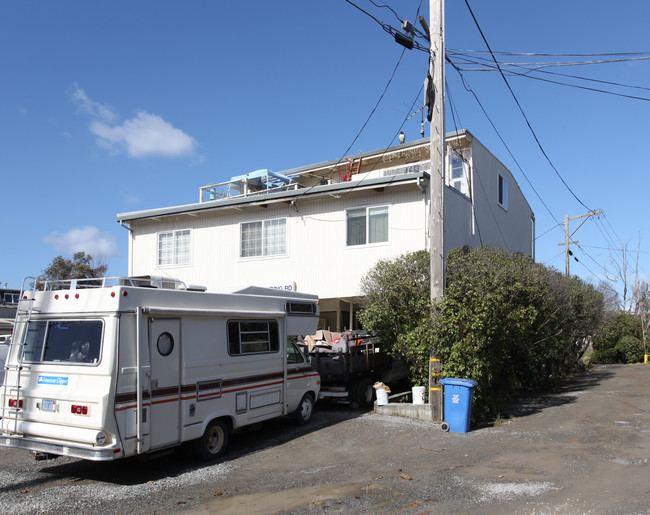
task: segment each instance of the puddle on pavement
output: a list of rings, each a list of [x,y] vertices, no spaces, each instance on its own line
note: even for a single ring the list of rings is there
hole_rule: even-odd
[[[377,492],[391,488],[389,485],[335,484],[285,490],[274,492],[267,492],[245,495],[236,495],[232,497],[220,496],[205,505],[204,510],[189,512],[194,515],[203,514],[216,514],[225,515],[246,513],[247,514],[262,514],[283,513],[293,511],[313,505],[317,508],[322,508],[326,501],[353,496],[361,496],[372,491]]]

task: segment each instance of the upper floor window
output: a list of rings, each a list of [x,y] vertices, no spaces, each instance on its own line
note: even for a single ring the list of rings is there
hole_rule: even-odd
[[[240,255],[242,258],[253,257],[282,255],[286,254],[286,218],[274,219],[243,223],[241,225],[241,234]]]
[[[346,211],[347,237],[347,245],[349,246],[388,242],[388,206],[380,206],[378,207],[368,207],[351,209]]]
[[[506,178],[502,175],[498,173],[498,204],[505,209],[509,208],[508,207],[508,183]]]
[[[465,195],[469,195],[469,185],[467,169],[467,165],[459,154],[450,151],[449,156],[449,185],[458,191]]]
[[[190,263],[190,228],[183,230],[178,230],[158,233],[158,250],[157,261],[159,266],[168,265],[185,265]]]

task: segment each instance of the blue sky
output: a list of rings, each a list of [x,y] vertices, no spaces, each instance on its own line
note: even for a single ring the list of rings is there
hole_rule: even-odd
[[[343,0],[263,2],[153,1],[18,1],[0,3],[0,165],[5,229],[0,264],[0,282],[19,288],[23,276],[39,274],[59,253],[69,258],[76,249],[105,257],[112,275],[126,274],[127,232],[114,221],[116,213],[197,202],[198,187],[261,168],[279,171],[343,156],[383,92],[403,50],[378,23]],[[447,112],[447,130],[466,127],[512,170],[537,217],[537,260],[564,270],[563,227],[552,228],[567,215],[581,215],[589,209],[603,209],[606,215],[588,221],[577,233],[571,272],[591,281],[616,270],[609,247],[627,245],[629,272],[633,274],[638,244],[640,272],[646,280],[650,271],[650,244],[647,233],[649,102],[558,85],[519,76],[507,78],[557,174],[538,147],[502,78],[494,71],[462,71],[467,85],[473,90],[515,158],[516,164],[456,71],[447,65],[447,77],[456,120]],[[615,5],[601,0],[526,2],[519,0],[470,3],[493,52],[600,54],[650,52],[647,30],[650,3],[638,0],[622,0]],[[422,104],[420,90],[427,68],[427,54],[413,49],[406,51],[383,100],[349,154],[389,146],[415,101],[416,109]],[[640,60],[545,69],[631,86],[650,87],[650,60]],[[486,49],[463,0],[450,0],[446,7],[446,44],[449,51]],[[584,86],[650,99],[650,90],[573,80]],[[354,2],[384,23],[398,28],[397,16],[367,0]],[[498,55],[500,62],[592,61],[598,57],[518,57]],[[415,19],[419,0],[393,0],[387,3],[403,18]],[[408,141],[419,138],[420,114],[403,124]],[[568,82],[566,77],[548,75],[549,80]],[[419,10],[428,18],[428,1]]]

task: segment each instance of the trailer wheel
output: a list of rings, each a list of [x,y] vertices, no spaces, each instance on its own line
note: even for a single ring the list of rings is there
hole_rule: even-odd
[[[373,387],[373,383],[371,379],[366,378],[361,380],[355,385],[356,391],[356,401],[360,407],[367,407],[371,405],[374,401],[375,397],[375,391]]]
[[[223,420],[218,419],[209,423],[202,437],[194,441],[195,447],[195,452],[199,458],[208,461],[217,459],[224,454],[228,443],[228,428],[226,424]]]
[[[312,395],[306,392],[303,396],[294,414],[296,420],[299,425],[304,425],[310,422],[312,418],[314,411],[314,401]]]

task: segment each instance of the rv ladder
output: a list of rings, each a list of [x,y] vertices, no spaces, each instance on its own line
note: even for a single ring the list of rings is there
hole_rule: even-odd
[[[14,425],[13,432],[17,433],[18,415],[22,410],[21,406],[22,402],[21,395],[21,374],[23,367],[24,350],[27,340],[28,330],[32,315],[35,295],[37,288],[37,279],[33,277],[26,277],[23,281],[17,307],[14,323],[14,328],[10,344],[9,355],[13,354],[13,348],[18,346],[19,352],[15,365],[5,365],[5,372],[14,371],[15,383],[9,385],[9,379],[6,373],[3,388],[3,404],[0,411],[2,418],[9,421],[13,421]],[[20,334],[20,341],[14,341],[13,335]],[[25,284],[32,280],[30,289],[25,289]],[[22,331],[18,330],[21,324],[23,326]],[[10,399],[13,400],[12,406],[9,405]],[[5,428],[9,429],[8,424]]]

